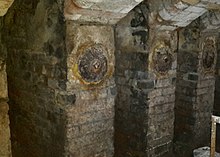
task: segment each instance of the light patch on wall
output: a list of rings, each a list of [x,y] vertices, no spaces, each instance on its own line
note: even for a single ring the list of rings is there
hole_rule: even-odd
[[[191,5],[194,5],[198,3],[199,2],[201,1],[199,0],[182,0],[182,1]]]
[[[5,61],[0,59],[0,98],[6,98],[8,97],[7,84],[6,68],[6,64]]]
[[[0,16],[4,16],[7,12],[9,8],[12,4],[14,0],[0,0]]]

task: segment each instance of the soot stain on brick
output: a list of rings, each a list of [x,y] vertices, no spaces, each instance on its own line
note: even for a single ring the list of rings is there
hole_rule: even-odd
[[[148,22],[147,12],[148,14],[148,9],[146,5],[142,4],[141,4],[134,8],[134,16],[130,23],[131,26],[133,30],[132,36],[134,36],[134,45],[141,44],[139,45],[143,45],[144,50],[146,50],[146,45],[148,37],[149,30],[147,20]],[[139,43],[136,41],[139,40]]]
[[[137,31],[132,33],[132,36],[139,36],[140,38],[140,43],[139,44],[144,46],[144,51],[146,49],[146,45],[145,45],[147,41],[148,36],[148,32],[144,30],[140,30],[142,31]],[[136,46],[136,44],[137,42],[135,38],[134,42]]]
[[[184,40],[185,40],[182,46],[180,46],[184,49],[190,48],[188,47],[191,45],[197,45],[198,39],[200,36],[200,30],[202,26],[199,22],[200,21],[194,21],[191,25],[191,26],[186,29],[184,29],[183,36],[184,36]]]
[[[136,6],[138,7],[134,8],[134,17],[131,21],[131,27],[137,27],[141,26],[142,27],[146,27],[147,25],[147,20],[145,16],[143,15],[145,14],[142,10],[140,6]]]

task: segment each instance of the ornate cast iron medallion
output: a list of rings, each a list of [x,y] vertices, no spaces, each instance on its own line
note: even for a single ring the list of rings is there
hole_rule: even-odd
[[[78,64],[77,62],[78,67],[78,71],[81,77],[85,82],[92,83],[97,83],[101,81],[105,76],[108,70],[108,61],[106,56],[106,52],[103,46],[99,44],[100,45],[94,45],[86,48],[83,53],[82,53],[78,59]]]
[[[153,63],[153,67],[157,73],[161,75],[165,75],[172,67],[172,63],[173,59],[170,48],[167,46],[163,44],[159,44],[161,45],[156,46],[153,53],[153,57],[152,59]]]
[[[202,59],[202,66],[204,70],[204,71],[209,72],[210,70],[210,72],[214,70],[215,62],[216,55],[216,51],[215,40],[211,38],[207,38],[204,42],[203,44]]]

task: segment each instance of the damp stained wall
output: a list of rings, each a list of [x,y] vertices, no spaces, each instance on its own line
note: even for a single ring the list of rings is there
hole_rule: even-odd
[[[209,69],[213,56],[207,56],[207,51],[202,50],[205,41],[213,38],[212,33],[205,33],[200,43],[199,49],[198,56],[190,51],[195,49],[182,46],[186,53],[181,51],[177,53],[178,41],[177,31],[158,31],[152,15],[149,11],[156,12],[159,1],[151,6],[151,11],[145,2],[135,8],[115,26],[110,26],[108,22],[100,23],[88,16],[84,16],[92,21],[65,19],[64,1],[46,0],[15,0],[4,19],[3,41],[7,47],[7,69],[11,127],[12,153],[14,157],[40,157],[44,156],[51,157],[73,156],[80,157],[122,157],[129,156],[152,157],[156,156],[160,157],[172,155],[174,131],[174,110],[175,100],[177,94],[176,107],[176,133],[174,141],[178,141],[178,128],[182,132],[178,127],[179,121],[183,120],[184,126],[192,125],[193,131],[188,134],[188,138],[194,135],[195,130],[201,130],[196,138],[208,133],[208,124],[213,102],[213,87],[214,83],[212,71],[215,64],[211,64],[211,70],[205,76],[202,68]],[[181,108],[186,99],[194,102],[196,96],[196,101],[204,105],[194,109],[190,108],[187,117]],[[190,50],[189,63],[184,61],[184,56],[189,54]],[[183,72],[180,67],[186,65],[190,67]],[[190,35],[185,46],[192,44]],[[178,63],[178,69],[177,74],[177,89],[176,86],[176,68]],[[185,72],[188,80],[184,82],[185,77],[181,76]],[[196,87],[197,96],[191,88]],[[192,72],[197,67],[198,73]],[[206,55],[210,60],[203,59]],[[193,92],[185,94],[180,92]],[[211,94],[204,96],[206,92]]]
[[[62,9],[63,7],[62,1],[33,0],[33,1],[16,0],[8,11],[4,18],[4,22],[2,36],[3,41],[7,49],[7,75],[8,79],[9,107],[10,122],[12,149],[12,153],[13,157],[53,157],[62,157],[64,154],[64,141],[65,129],[64,108],[62,104],[62,101],[68,102],[60,96],[59,92],[65,90],[66,70],[65,35],[65,29]]]
[[[216,115],[220,115],[220,101],[219,97],[220,91],[220,76],[219,78],[220,74],[220,69],[219,71],[220,65],[220,38],[219,40],[220,36],[218,34],[217,47],[217,57],[216,72],[216,77],[215,92],[215,97],[214,108],[214,112]]]
[[[10,111],[12,151],[13,157],[22,157],[26,156],[37,157],[45,156],[50,157],[75,156],[80,157],[103,156],[112,157],[114,152],[113,143],[113,136],[114,98],[116,94],[115,85],[113,77],[114,69],[114,35],[112,26],[83,25],[70,21],[65,21],[64,14],[64,1],[46,0],[39,0],[30,1],[16,0],[4,18],[4,42],[7,47],[7,71],[9,86],[8,85]]]
[[[3,44],[1,36],[0,37],[0,52],[1,50],[0,57],[0,138],[0,156],[3,157],[10,157],[11,155],[11,148],[10,135],[9,122],[9,118],[8,113],[9,107],[7,101],[8,103],[8,92],[7,85],[6,66],[6,57],[7,53],[5,48]],[[0,24],[1,26],[3,25],[2,18],[0,18],[1,22]],[[3,31],[1,28],[1,32],[0,35]]]
[[[204,29],[200,18],[190,25],[183,29],[179,33],[179,40],[178,61],[177,78],[176,93],[175,116],[175,138],[174,138],[176,154],[181,157],[184,156],[191,156],[194,149],[205,145],[209,145],[210,141],[211,116],[213,111],[214,100],[215,78],[215,69],[217,56],[216,43],[216,32],[214,31]]]
[[[112,157],[114,152],[113,141],[115,108],[114,110],[116,92],[114,78],[113,76],[115,63],[114,52],[115,49],[114,44],[114,34],[112,26],[107,26],[91,24],[82,24],[71,21],[67,21],[67,45],[68,57],[67,62],[68,68],[68,72],[67,93],[74,93],[76,97],[76,101],[74,105],[68,107],[67,114],[67,154],[71,156],[84,157],[91,157],[95,156],[106,157]]]
[[[142,157],[149,156],[172,156],[173,127],[174,121],[175,84],[176,72],[176,56],[177,36],[176,32],[158,32],[153,25],[149,25],[149,11],[146,3],[142,3],[135,8],[123,19],[118,23],[115,30],[116,44],[116,68],[115,76],[118,94],[116,98],[115,133],[115,157],[132,156],[138,156]]]

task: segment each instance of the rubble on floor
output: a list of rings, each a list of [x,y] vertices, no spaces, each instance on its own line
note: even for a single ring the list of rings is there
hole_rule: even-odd
[[[193,153],[194,157],[210,157],[210,147],[204,147],[196,149],[193,151]],[[218,152],[217,154],[216,152],[215,157],[220,157],[220,155]]]

